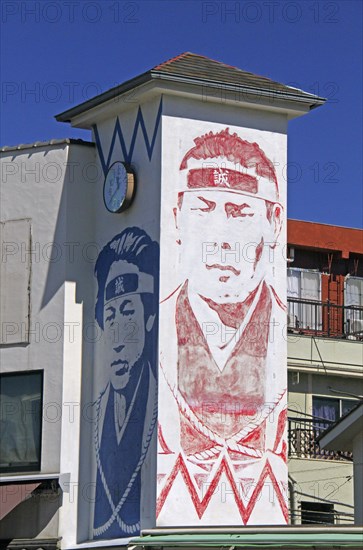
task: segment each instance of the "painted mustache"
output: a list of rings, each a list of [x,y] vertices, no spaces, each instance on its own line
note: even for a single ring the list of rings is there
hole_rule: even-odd
[[[206,264],[206,267],[208,270],[213,269],[218,269],[224,271],[230,271],[237,276],[239,276],[241,272],[242,271],[238,270],[232,266],[228,265],[213,264],[211,265]]]

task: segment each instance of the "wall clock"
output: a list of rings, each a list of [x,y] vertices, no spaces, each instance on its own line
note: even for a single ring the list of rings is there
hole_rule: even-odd
[[[112,213],[118,213],[124,211],[132,204],[134,197],[136,188],[135,175],[131,168],[121,161],[116,161],[109,167],[104,181],[103,194],[104,203],[108,211]]]

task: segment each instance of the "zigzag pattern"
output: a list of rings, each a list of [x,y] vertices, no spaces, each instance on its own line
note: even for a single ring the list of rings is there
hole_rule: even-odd
[[[247,505],[244,505],[233,475],[225,458],[222,459],[220,466],[217,471],[208,488],[204,497],[200,499],[189,473],[188,469],[181,454],[179,454],[173,469],[162,490],[158,499],[156,512],[157,518],[160,513],[177,475],[180,472],[190,495],[199,519],[201,519],[217,487],[223,471],[224,471],[230,484],[243,524],[247,524],[262,490],[267,477],[270,478],[278,499],[284,518],[288,523],[288,508],[283,494],[275,477],[270,464],[267,460]]]
[[[131,164],[138,132],[140,126],[144,140],[149,160],[151,160],[156,140],[162,112],[162,98],[161,98],[155,122],[153,134],[150,142],[145,123],[141,107],[139,105],[137,116],[135,122],[129,149],[127,149],[120,121],[118,117],[117,117],[111,141],[109,152],[106,161],[102,147],[97,125],[93,125],[93,129],[95,137],[95,141],[104,175],[106,175],[108,169],[111,163],[111,160],[115,145],[116,139],[118,137],[125,163]]]

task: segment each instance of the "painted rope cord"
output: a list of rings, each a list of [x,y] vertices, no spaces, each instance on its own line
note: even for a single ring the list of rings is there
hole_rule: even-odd
[[[140,385],[144,369],[144,365],[143,367],[140,374],[140,375],[135,391],[130,404],[129,409],[126,416],[121,429],[118,435],[119,441],[117,442],[120,442],[122,438],[126,428],[131,415],[136,398],[137,393]]]
[[[212,440],[216,445],[212,448],[206,451],[189,456],[200,460],[204,460],[212,457],[219,453],[222,448],[226,447],[230,450],[239,452],[251,457],[260,458],[264,455],[262,452],[247,446],[242,445],[238,442],[249,434],[264,422],[264,421],[278,405],[285,394],[286,390],[277,396],[276,401],[269,406],[260,418],[258,423],[252,422],[249,426],[244,428],[230,438],[224,439],[214,432],[201,422],[197,416],[192,410],[177,388],[170,385],[162,365],[160,366],[167,384],[177,403],[180,411],[187,419],[197,431]]]
[[[193,411],[176,386],[171,386],[162,364],[160,364],[165,380],[177,403],[179,410],[187,419],[197,431],[207,437],[217,445],[205,451],[200,452],[189,456],[198,460],[204,460],[213,457],[219,453],[222,448],[226,448],[232,451],[236,451],[255,458],[261,458],[264,454],[260,451],[239,443],[240,440],[246,437],[259,426],[260,426],[276,407],[284,395],[285,391],[276,396],[276,400],[267,407],[265,411],[259,418],[259,422],[252,422],[248,425],[232,436],[228,438],[222,438],[203,423]],[[261,295],[262,285],[260,285],[249,310],[243,322],[237,331],[240,338],[244,335]]]
[[[102,482],[108,501],[112,510],[112,514],[107,522],[101,526],[93,530],[94,536],[98,536],[106,532],[115,520],[123,531],[130,534],[134,534],[140,532],[140,522],[129,525],[120,518],[119,513],[127,497],[131,490],[143,463],[147,453],[155,426],[157,418],[157,398],[158,386],[156,382],[155,386],[154,405],[153,412],[149,428],[145,440],[140,458],[133,474],[121,498],[116,506],[114,505],[103,470],[99,454],[100,449],[99,438],[99,429],[100,405],[102,396],[104,392],[98,397],[96,405],[97,409],[97,413],[95,435],[96,459]],[[134,395],[132,405],[135,400],[137,391],[140,385],[141,375]],[[151,369],[149,364],[150,374],[152,375]]]

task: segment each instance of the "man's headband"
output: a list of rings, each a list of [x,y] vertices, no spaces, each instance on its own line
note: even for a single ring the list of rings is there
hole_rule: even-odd
[[[279,195],[277,182],[275,173],[271,163],[271,171],[260,169],[259,165],[255,165],[251,161],[250,165],[243,165],[233,162],[225,157],[218,157],[204,160],[193,158],[188,159],[188,166],[182,163],[180,169],[185,175],[180,180],[181,187],[180,192],[217,191],[228,191],[233,193],[246,195],[252,197],[275,203],[279,203]]]
[[[204,167],[202,168],[190,169],[187,174],[187,188],[184,192],[221,190],[249,196],[257,198],[274,203],[278,203],[278,198],[274,182],[265,177],[257,177],[246,172],[252,170],[239,171],[224,167]]]
[[[143,273],[127,273],[115,277],[107,284],[105,292],[105,303],[118,297],[131,294],[152,293],[154,292],[154,283],[153,278],[151,275]]]
[[[188,189],[214,188],[222,188],[251,193],[256,194],[258,191],[258,182],[257,178],[246,173],[239,172],[228,168],[203,168],[199,169],[192,169],[188,172],[187,181],[187,185]]]

